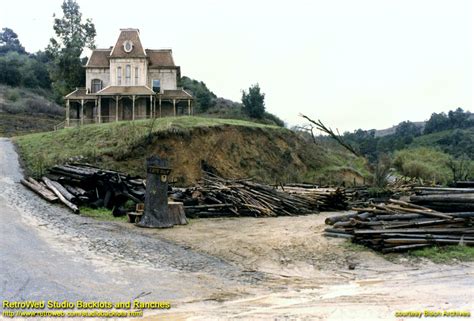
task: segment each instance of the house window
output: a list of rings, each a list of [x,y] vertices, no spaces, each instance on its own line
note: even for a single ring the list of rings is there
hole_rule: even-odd
[[[91,93],[95,93],[101,90],[102,88],[102,81],[99,79],[92,79],[91,82]]]
[[[130,65],[126,65],[126,75],[125,73],[126,81],[126,85],[130,85],[131,75],[131,67]]]
[[[138,85],[139,81],[139,68],[137,67],[135,67],[135,85]]]
[[[160,85],[160,80],[153,80],[152,83],[152,90],[155,92],[159,93],[161,88]]]
[[[121,67],[117,67],[117,85],[121,85],[122,83],[122,69]]]

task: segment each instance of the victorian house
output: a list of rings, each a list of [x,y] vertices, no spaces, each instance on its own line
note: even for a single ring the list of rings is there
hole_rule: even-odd
[[[85,67],[86,77],[86,87],[77,89],[66,96],[66,117],[65,126],[83,124],[142,119],[156,117],[184,115],[191,115],[193,111],[192,105],[193,99],[192,95],[183,89],[176,86],[180,77],[180,67],[175,65],[171,49],[144,49],[140,40],[139,29],[121,29],[116,45],[107,49],[94,49]]]

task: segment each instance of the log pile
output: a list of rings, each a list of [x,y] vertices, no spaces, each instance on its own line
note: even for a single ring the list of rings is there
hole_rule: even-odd
[[[422,205],[435,210],[442,211],[459,212],[474,211],[474,188],[454,188],[432,187],[415,187],[414,189],[415,195],[410,197],[410,201],[415,204]]]
[[[437,245],[460,244],[474,246],[474,212],[443,213],[418,205],[392,199],[387,203],[382,203],[363,208],[354,208],[355,213],[335,216],[327,218],[325,223],[332,226],[325,229],[325,236],[348,238],[353,242],[367,246],[375,250],[385,253],[415,249]]]
[[[332,211],[345,210],[348,208],[348,204],[345,191],[344,189],[336,188],[321,188],[305,184],[288,184],[284,186],[280,186],[278,189],[289,194],[296,195],[306,199],[310,202],[316,203],[320,211]]]
[[[114,215],[121,215],[126,213],[124,206],[128,199],[135,203],[143,203],[145,195],[145,181],[137,177],[132,177],[126,174],[115,171],[102,169],[86,164],[77,164],[73,163],[52,167],[46,176],[42,178],[42,183],[30,178],[21,181],[23,184],[50,202],[60,201],[74,212],[79,213],[79,206],[84,205],[94,208],[105,207],[113,210]]]
[[[194,187],[185,189],[178,191],[172,195],[172,199],[176,201],[183,202],[187,217],[195,218],[200,217],[235,216],[252,216],[256,217],[273,216],[284,216],[317,213],[322,200],[303,195],[286,193],[267,185],[261,184],[245,179],[232,180],[223,178],[206,172],[201,183]]]

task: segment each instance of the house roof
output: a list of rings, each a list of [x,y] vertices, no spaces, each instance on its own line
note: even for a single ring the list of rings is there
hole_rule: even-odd
[[[94,50],[93,50],[89,59],[85,67],[88,68],[109,68],[109,58],[111,50],[112,49],[96,49]]]
[[[192,100],[193,98],[191,94],[184,90],[185,89],[179,88],[181,89],[171,90],[164,90],[162,95],[162,99],[183,99],[187,100],[190,99]]]
[[[110,54],[110,58],[135,58],[146,57],[146,54],[140,40],[139,33],[139,29],[121,29],[121,31],[118,39]],[[127,41],[131,41],[133,45],[131,52],[126,52],[124,48],[124,43]]]
[[[93,99],[96,97],[92,95],[92,96],[87,94],[86,88],[76,88],[74,91],[65,96],[65,99],[78,99],[76,100],[85,99],[83,100],[89,99]]]
[[[108,86],[96,93],[94,94],[96,95],[103,96],[126,95],[153,95],[156,93],[148,87],[146,86]]]
[[[175,64],[172,55],[172,50],[170,49],[155,50],[151,49],[146,49],[146,53],[149,58],[149,67],[151,68],[164,67],[175,67]]]

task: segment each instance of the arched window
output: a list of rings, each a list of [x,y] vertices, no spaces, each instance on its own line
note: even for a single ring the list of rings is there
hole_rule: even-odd
[[[91,93],[95,93],[101,90],[102,88],[102,81],[99,79],[92,79],[91,82]]]

